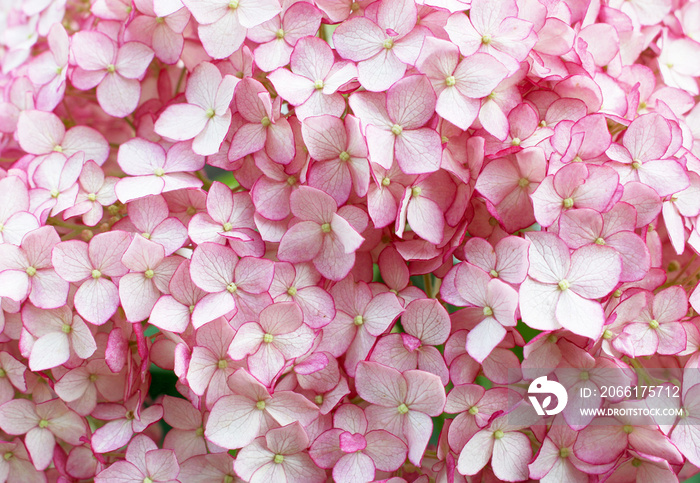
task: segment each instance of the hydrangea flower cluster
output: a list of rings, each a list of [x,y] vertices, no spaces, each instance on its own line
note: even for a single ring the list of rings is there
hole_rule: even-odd
[[[0,4],[0,459],[0,482],[196,482],[479,482],[539,480],[545,482],[676,482],[700,468],[700,288],[700,106],[700,2],[643,0],[24,0]],[[546,375],[577,391],[612,384],[599,371],[613,368],[633,387],[647,368],[664,368],[668,377],[653,384],[681,388],[676,402],[649,396],[633,402],[650,408],[665,404],[686,408],[686,417],[642,424],[632,420],[581,421],[570,411],[544,418],[528,417],[527,385]],[[169,372],[176,380],[173,395],[154,392],[152,384]],[[627,404],[598,395],[584,403],[595,409]],[[578,369],[580,378],[557,377],[559,368]]]

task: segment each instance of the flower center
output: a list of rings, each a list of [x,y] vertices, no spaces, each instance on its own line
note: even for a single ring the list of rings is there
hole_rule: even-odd
[[[231,223],[229,222],[227,222],[223,224],[222,227],[224,231],[224,232],[228,232],[232,230],[233,227]]]
[[[498,440],[503,438],[504,437],[504,433],[503,431],[499,429],[500,430],[496,430],[493,434],[494,439],[496,439]]]
[[[100,271],[96,269],[93,269],[91,273],[92,278],[97,279],[101,278],[102,275]]]
[[[262,118],[261,123],[263,127],[269,127],[271,124],[270,118],[266,116]]]
[[[112,64],[109,64],[107,67],[107,71],[110,73],[114,73],[116,71],[116,67]]]
[[[525,188],[525,187],[529,186],[530,182],[529,179],[525,178],[521,178],[518,182],[518,186],[521,188]]]
[[[395,124],[391,127],[391,131],[394,135],[398,136],[402,133],[403,127],[397,124]]]
[[[360,326],[364,324],[364,321],[362,315],[357,315],[354,319],[354,323],[356,326]]]
[[[188,307],[190,314],[192,314],[195,309],[195,305],[191,305]]]
[[[5,454],[4,452],[3,459],[6,461],[8,461],[12,459],[13,457],[14,456],[12,452],[6,452]]]
[[[491,307],[485,306],[483,309],[483,315],[486,316],[491,316],[493,315],[493,311]]]
[[[642,166],[642,162],[640,160],[636,159],[634,159],[632,164],[632,168],[636,170],[640,168]]]
[[[228,366],[228,362],[224,359],[222,359],[218,361],[217,365],[218,369],[226,369]]]
[[[202,437],[204,433],[204,428],[200,427],[196,429],[195,433],[198,437]]]
[[[96,195],[95,193],[91,193],[87,195],[87,199],[92,202],[96,201]]]
[[[417,186],[412,188],[412,196],[414,197],[418,197],[421,195],[422,191],[423,190],[419,187]]]
[[[159,167],[154,170],[154,175],[158,177],[160,177],[164,176],[165,172],[163,168]]]
[[[579,379],[583,381],[589,380],[590,376],[589,372],[587,371],[582,371],[579,375]]]
[[[317,405],[321,405],[323,402],[323,395],[316,395],[314,399],[314,400]]]
[[[149,269],[144,272],[144,274],[145,278],[150,279],[152,279],[153,278],[155,274],[153,270],[151,269]]]
[[[391,181],[390,178],[386,177],[384,177],[381,182],[382,186],[386,187],[390,185]]]
[[[561,448],[559,452],[561,458],[567,458],[570,456],[571,452],[572,451],[568,448]]]
[[[563,207],[567,209],[572,208],[574,204],[574,201],[571,197],[564,199],[562,202]]]
[[[206,117],[210,119],[214,117],[215,115],[216,114],[214,109],[212,108],[208,108],[205,113]]]
[[[512,139],[511,144],[513,146],[520,146],[521,142],[522,141],[518,138],[516,137]]]
[[[623,427],[623,431],[627,434],[629,434],[633,432],[633,428],[634,429],[632,425],[626,425],[624,426]]]
[[[498,273],[495,269],[491,269],[489,273],[491,277],[496,278],[498,278],[499,274]]]
[[[146,477],[143,479],[143,483],[153,483],[153,481],[150,477]]]
[[[394,42],[392,38],[387,38],[383,43],[383,47],[386,49],[392,49],[394,45]]]
[[[642,461],[638,458],[634,458],[631,463],[632,466],[636,468],[640,467],[642,463]]]
[[[1,368],[0,369],[0,378],[2,378],[6,377],[6,373],[7,374],[5,370]]]
[[[256,404],[256,408],[261,411],[265,409],[266,405],[264,401],[258,401]]]
[[[48,427],[49,423],[47,420],[43,419],[41,421],[40,419],[38,426],[43,429],[44,428]]]
[[[324,81],[322,80],[316,80],[314,83],[314,87],[316,90],[320,90],[324,88]]]
[[[98,375],[96,374],[90,374],[89,379],[89,381],[93,383],[97,381],[98,377]]]
[[[558,286],[561,291],[565,291],[569,289],[570,288],[570,284],[565,278],[558,283]]]
[[[284,462],[284,456],[281,454],[277,454],[274,456],[274,460],[273,460],[275,464],[280,464]]]
[[[228,7],[229,9],[234,10],[239,7],[239,0],[230,0]]]
[[[404,414],[408,413],[409,409],[404,402],[400,405],[399,405],[397,409],[398,413],[403,414]]]
[[[26,268],[26,273],[29,277],[33,277],[36,273],[37,271],[35,267],[29,266],[31,267]]]
[[[53,188],[50,192],[50,196],[55,199],[56,198],[60,195],[60,192],[58,190],[54,189]]]
[[[321,225],[321,229],[323,233],[330,233],[331,231],[331,227],[330,223],[325,223]]]
[[[130,410],[126,412],[125,417],[126,420],[133,420],[135,417],[134,411]]]
[[[263,342],[268,344],[274,341],[274,337],[273,335],[269,333],[265,333],[263,337]]]
[[[151,234],[147,232],[144,232],[140,235],[149,240],[151,239]]]
[[[226,290],[230,293],[232,294],[237,291],[237,287],[235,283],[231,282],[226,286]]]
[[[490,35],[486,34],[487,35],[483,35],[481,40],[483,45],[488,45],[491,43],[492,39]]]
[[[350,155],[346,151],[342,151],[339,155],[340,160],[344,162],[346,162],[350,159]]]
[[[605,240],[601,237],[599,237],[595,239],[595,244],[600,245],[605,245]]]
[[[613,332],[608,329],[605,329],[602,336],[604,340],[610,340],[613,336]]]
[[[654,330],[659,328],[659,322],[655,319],[654,319],[649,322],[649,328]]]
[[[62,332],[66,334],[70,334],[72,330],[72,327],[69,325],[64,323],[61,328]]]
[[[275,34],[278,40],[279,39],[283,39],[285,35],[285,34],[284,30],[280,28],[280,29],[277,30]]]
[[[478,407],[474,406],[471,406],[468,411],[470,415],[474,416],[478,414],[479,412],[479,411]]]
[[[293,297],[294,296],[297,294],[297,288],[293,286],[288,288],[287,293],[288,295]]]
[[[456,84],[456,80],[454,76],[450,75],[451,76],[446,77],[445,82],[446,86],[450,87],[455,85]]]

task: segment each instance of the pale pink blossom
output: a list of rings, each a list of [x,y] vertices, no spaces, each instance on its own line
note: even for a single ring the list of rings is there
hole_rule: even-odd
[[[8,243],[0,244],[0,296],[9,298],[18,302],[23,301],[27,296],[32,304],[45,309],[58,308],[65,304],[69,288],[68,283],[55,271],[51,261],[51,251],[61,239],[53,227],[45,226],[32,231],[25,235],[19,247]]]
[[[135,235],[121,259],[123,265],[129,269],[129,273],[121,277],[119,284],[119,295],[127,320],[135,322],[141,321],[149,316],[153,307],[162,293],[169,293],[168,285],[173,274],[181,261],[179,257],[165,257],[165,252],[162,245],[149,240],[140,235]]]
[[[198,246],[193,253],[190,273],[194,284],[208,294],[196,304],[192,317],[194,327],[198,328],[210,321],[236,310],[244,320],[255,320],[259,311],[271,302],[271,298],[267,292],[272,282],[274,266],[270,260],[250,257],[238,258],[230,247],[207,242]]]
[[[268,91],[257,81],[251,78],[244,78],[237,87],[234,100],[238,110],[237,114],[240,124],[233,137],[228,154],[229,161],[233,161],[264,149],[267,155],[274,161],[281,164],[289,164],[295,156],[294,136],[289,122],[286,117],[281,115],[281,99],[277,98],[273,101]]]
[[[268,77],[280,96],[295,106],[294,111],[298,119],[304,121],[307,117],[326,115],[340,117],[345,109],[345,100],[338,90],[357,77],[357,67],[351,62],[336,62],[333,51],[329,45],[321,39],[316,37],[302,37],[297,43],[291,55],[291,71],[281,68],[270,73]]]
[[[126,451],[126,460],[117,461],[94,477],[96,483],[104,483],[116,481],[150,481],[154,483],[164,482],[165,483],[177,481],[179,470],[178,461],[174,452],[167,449],[159,449],[153,440],[143,435],[137,435],[129,444]]]
[[[134,138],[120,146],[117,159],[121,169],[131,177],[122,178],[115,187],[116,195],[122,203],[146,196],[160,194],[164,192],[190,188],[198,188],[202,187],[202,182],[191,173],[202,169],[204,165],[204,158],[192,152],[191,144],[183,142],[175,144],[166,151],[163,147],[140,138]]]
[[[354,376],[357,364],[367,358],[377,338],[388,330],[396,318],[404,311],[395,294],[389,292],[373,295],[368,285],[363,282],[355,283],[352,277],[348,277],[332,287],[331,292],[335,300],[336,308],[336,315],[332,322],[324,328],[320,349],[328,351],[336,357],[346,354],[344,366],[349,375]]]
[[[321,280],[321,276],[311,263],[301,263],[293,264],[286,262],[277,262],[275,266],[274,277],[269,292],[275,302],[281,302],[292,301],[298,304],[304,314],[304,323],[313,329],[321,328],[331,322],[335,315],[335,306],[333,298],[328,292],[318,285]]]
[[[121,231],[114,231],[97,235],[88,243],[76,240],[65,241],[57,244],[52,253],[52,261],[59,276],[70,283],[81,284],[74,296],[74,304],[77,311],[85,320],[93,324],[102,325],[115,313],[119,304],[119,295],[117,287],[112,277],[118,278],[126,274],[128,270],[120,260],[130,244],[131,239],[128,233]]]
[[[167,257],[183,246],[187,239],[187,229],[177,218],[169,216],[169,210],[165,199],[159,195],[149,195],[129,202],[127,208],[128,217],[122,219],[114,225],[114,229],[140,234],[144,238],[162,246]]]
[[[310,443],[308,435],[298,421],[279,428],[271,429],[262,437],[258,438],[238,452],[234,467],[237,473],[248,482],[278,481],[282,483],[323,483],[326,479],[325,472],[314,464],[306,451]]]
[[[387,335],[379,339],[371,354],[370,360],[392,367],[402,372],[413,369],[417,369],[438,375],[443,384],[447,384],[449,377],[448,369],[441,354],[435,347],[445,343],[449,334],[450,324],[449,315],[436,299],[419,299],[409,303],[401,317],[401,321],[404,333]]]
[[[73,315],[72,311],[66,306],[57,309],[41,310],[27,303],[22,310],[22,319],[24,327],[34,338],[29,356],[29,368],[33,371],[41,371],[59,366],[76,356],[81,359],[88,359],[96,350],[96,344],[93,336],[88,327],[78,315]]]
[[[297,421],[306,426],[318,416],[318,407],[301,395],[291,391],[276,391],[272,394],[259,382],[243,369],[239,369],[227,380],[234,394],[220,398],[214,405],[206,425],[205,436],[208,440],[224,448],[231,449],[244,447],[276,425],[287,425]]]
[[[219,182],[214,182],[209,190],[207,198],[207,212],[195,214],[188,225],[188,234],[194,243],[201,244],[207,242],[213,242],[224,245],[228,243],[238,256],[262,256],[264,252],[264,245],[259,234],[255,230],[256,226],[253,217],[254,209],[249,193],[233,193],[229,187]]]
[[[185,6],[191,13],[198,23],[198,35],[202,45],[209,55],[216,59],[227,58],[241,47],[249,29],[271,19],[281,11],[279,0],[207,0],[182,0]]]
[[[137,16],[129,23],[125,33],[125,40],[136,40],[152,47],[157,58],[167,64],[175,64],[179,59],[182,53],[184,42],[183,33],[190,19],[188,9],[181,8],[167,15],[159,15],[154,10],[154,0],[134,0],[135,7],[142,14]]]
[[[163,407],[158,404],[147,407],[142,407],[142,397],[140,391],[121,403],[100,403],[92,413],[93,417],[107,422],[93,433],[91,439],[91,447],[95,453],[108,453],[124,446],[131,441],[134,433],[140,433],[161,419],[163,415]]]
[[[229,347],[228,352],[232,359],[237,360],[247,358],[249,372],[261,382],[270,386],[275,379],[290,361],[303,355],[310,350],[315,339],[315,334],[309,327],[303,324],[303,313],[297,304],[292,302],[280,302],[265,307],[259,315],[259,322],[249,322],[242,325],[237,331]]]
[[[423,40],[427,31],[417,25],[417,12],[414,0],[382,0],[376,12],[376,21],[366,17],[355,17],[340,25],[333,35],[333,42],[339,55],[344,58],[358,63],[358,80],[366,90],[377,92],[384,91],[404,76],[408,65],[413,65],[418,57]]]
[[[299,221],[290,228],[281,239],[278,254],[279,259],[294,263],[312,261],[317,270],[324,276],[332,280],[340,280],[347,275],[355,262],[355,252],[364,240],[357,230],[348,220],[359,209],[352,207],[344,207],[339,211],[333,198],[321,191],[310,187],[301,187],[292,193],[290,200],[291,211]]]
[[[359,92],[350,97],[350,106],[355,114],[360,118],[372,160],[387,170],[391,168],[394,158],[403,172],[407,174],[417,174],[433,172],[439,168],[441,160],[441,139],[436,131],[424,126],[433,115],[437,99],[429,80],[425,75],[407,77],[395,83],[386,93]]]
[[[103,207],[111,205],[117,201],[117,197],[115,193],[115,186],[120,179],[110,176],[105,177],[103,170],[93,160],[89,160],[84,164],[79,179],[79,190],[75,200],[75,204],[64,212],[64,219],[82,215],[83,223],[89,226],[95,226],[102,220],[104,212]]]
[[[208,62],[202,62],[194,70],[188,81],[185,93],[187,103],[173,104],[169,106],[160,115],[154,126],[154,130],[157,134],[176,141],[184,141],[192,139],[192,150],[197,154],[204,156],[215,154],[219,149],[231,124],[231,113],[230,106],[236,86],[240,80],[231,75],[223,76],[216,66]],[[197,3],[208,3],[205,1]]]
[[[443,411],[445,403],[445,394],[439,376],[418,370],[410,370],[402,373],[378,363],[362,361],[358,364],[356,382],[358,394],[371,405],[365,410],[370,429],[382,429],[402,438],[408,444],[408,460],[419,466],[432,431],[432,416],[438,415]]]
[[[387,472],[395,471],[405,460],[407,453],[407,446],[402,440],[383,429],[369,430],[368,422],[363,410],[357,406],[346,404],[339,407],[334,414],[334,428],[325,432],[315,440],[310,449],[309,453],[314,462],[322,468],[333,469],[333,478],[336,483],[369,482],[374,480],[376,470]]]
[[[533,233],[527,235],[530,242],[529,254],[530,266],[527,278],[520,287],[519,305],[523,321],[532,327],[542,330],[555,330],[561,327],[565,327],[574,333],[596,339],[601,332],[605,318],[602,307],[597,299],[606,295],[614,289],[619,279],[622,267],[621,258],[613,248],[593,244],[582,247],[570,254],[569,249],[563,241],[552,233]]]
[[[359,197],[365,196],[369,187],[370,177],[367,147],[360,130],[359,120],[353,116],[347,115],[343,121],[337,117],[326,115],[315,117],[308,117],[302,124],[302,135],[311,157],[316,161],[309,170],[308,177],[308,182],[310,186],[324,191],[332,196],[340,207],[348,200],[352,190]]]
[[[80,439],[85,433],[85,420],[67,408],[63,402],[58,399],[54,399],[38,404],[26,399],[15,399],[2,405],[0,413],[0,427],[5,433],[13,435],[25,435],[25,443],[35,468],[40,471],[46,470],[52,460],[57,438],[73,445],[82,444]]]
[[[76,126],[67,130],[59,118],[51,112],[28,110],[20,114],[17,127],[17,134],[20,145],[27,153],[38,155],[43,155],[58,152],[70,157],[80,151],[84,152],[86,161],[92,160],[100,166],[105,162],[109,154],[109,146],[103,135],[93,128],[86,126]]]
[[[39,228],[39,223],[35,216],[29,212],[30,206],[29,190],[25,183],[17,176],[8,176],[0,180],[0,242],[13,244],[19,246],[24,236],[31,231]]]
[[[108,36],[98,31],[80,31],[73,35],[71,43],[71,52],[77,66],[71,76],[71,81],[74,86],[82,90],[87,90],[97,87],[97,99],[104,112],[116,117],[125,117],[135,110],[139,102],[141,94],[140,80],[144,75],[154,55],[153,50],[139,42],[127,42],[119,46]]]
[[[481,104],[480,99],[488,96],[505,77],[508,73],[507,68],[492,56],[485,53],[476,53],[466,57],[460,61],[458,46],[444,40],[428,37],[425,41],[416,64],[417,69],[428,76],[437,95],[436,111],[442,117],[463,130],[468,129],[477,117]]]
[[[291,3],[283,13],[249,30],[247,36],[251,40],[259,44],[253,53],[256,65],[261,69],[268,72],[288,64],[295,46],[301,38],[315,35],[319,28],[322,16],[321,11],[314,7],[312,3],[302,2]]]

